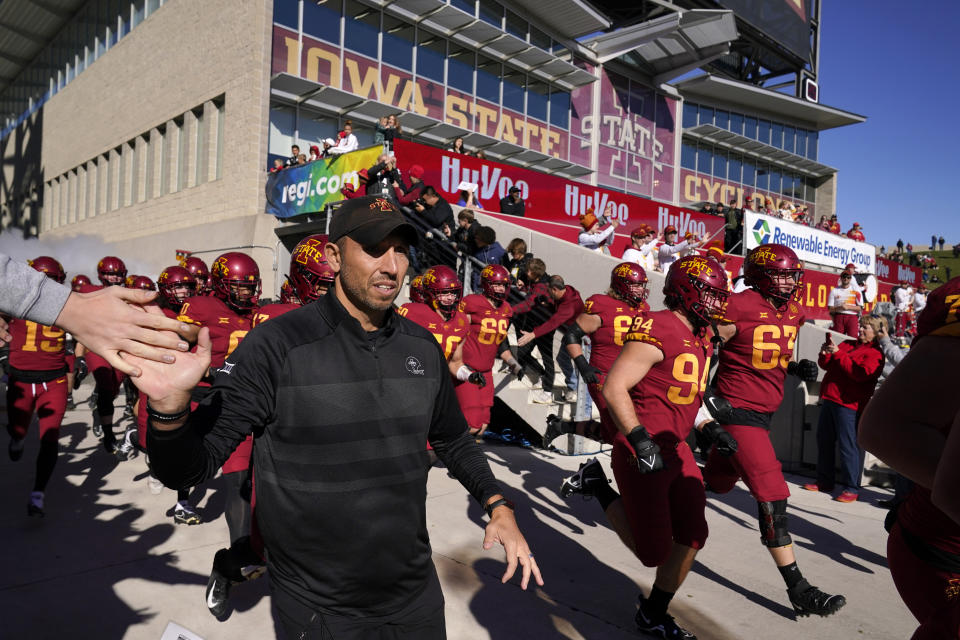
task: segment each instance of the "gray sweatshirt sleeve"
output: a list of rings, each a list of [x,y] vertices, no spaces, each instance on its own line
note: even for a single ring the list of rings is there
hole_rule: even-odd
[[[15,261],[6,254],[0,253],[0,312],[46,325],[53,325],[71,292],[70,288],[56,282],[25,264]]]
[[[900,363],[905,357],[907,352],[903,349],[893,343],[889,337],[885,336],[879,339],[879,345],[887,361],[894,366]]]

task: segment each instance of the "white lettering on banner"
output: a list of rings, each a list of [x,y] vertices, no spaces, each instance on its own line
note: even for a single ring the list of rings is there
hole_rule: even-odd
[[[748,250],[767,243],[779,244],[793,249],[801,260],[841,268],[850,263],[855,265],[857,272],[864,273],[873,273],[876,268],[876,250],[872,245],[776,218],[751,212],[746,212],[744,230]]]
[[[351,171],[340,175],[326,176],[319,178],[315,189],[311,188],[312,178],[285,186],[281,192],[281,202],[285,204],[289,201],[294,202],[299,206],[303,205],[306,199],[317,195],[321,196],[338,192],[342,186],[351,183],[356,187],[360,185],[357,171]]]
[[[460,159],[442,156],[441,187],[444,192],[453,193],[461,182],[467,182],[479,185],[480,189],[478,196],[480,200],[488,200],[495,195],[498,200],[508,195],[510,187],[517,186],[521,191],[521,198],[526,200],[529,196],[529,185],[523,180],[514,180],[507,176],[501,176],[501,169],[497,167],[492,168],[486,164],[482,164],[480,170],[461,168]]]
[[[658,208],[658,230],[661,234],[666,227],[672,225],[678,229],[678,237],[682,238],[688,231],[702,239],[706,237],[707,233],[705,222],[692,220],[692,214],[680,211],[675,215],[671,215],[668,207],[662,206]]]
[[[608,205],[613,205],[612,217],[624,222],[629,220],[629,206],[625,203],[616,203],[610,200],[608,194],[594,190],[592,195],[580,192],[580,187],[572,184],[565,185],[564,210],[566,215],[578,217],[585,214],[591,207],[598,216],[600,212],[606,212]]]
[[[917,284],[916,272],[912,269],[906,268],[902,265],[898,265],[898,281],[906,281],[912,284]]]

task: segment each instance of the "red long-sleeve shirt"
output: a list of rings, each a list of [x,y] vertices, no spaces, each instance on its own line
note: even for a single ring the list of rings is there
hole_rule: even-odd
[[[552,309],[552,315],[544,322],[533,329],[534,336],[538,338],[551,332],[561,326],[570,324],[584,309],[584,303],[578,291],[570,285],[566,285],[563,297],[558,301],[553,300],[546,283],[536,283],[531,289],[526,300],[514,306],[514,315],[531,311],[537,303],[545,298],[548,302],[542,306],[548,310]]]
[[[861,343],[856,338],[839,343],[837,352],[830,354],[820,354],[817,364],[827,372],[821,384],[821,398],[851,409],[857,410],[864,406],[873,394],[877,382],[883,369],[884,357],[880,348],[875,342]]]

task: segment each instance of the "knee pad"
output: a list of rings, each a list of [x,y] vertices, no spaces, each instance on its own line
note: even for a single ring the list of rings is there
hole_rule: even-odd
[[[768,502],[758,502],[758,517],[762,543],[768,547],[779,547],[791,544],[792,540],[788,532],[788,517],[786,513],[787,499]]]

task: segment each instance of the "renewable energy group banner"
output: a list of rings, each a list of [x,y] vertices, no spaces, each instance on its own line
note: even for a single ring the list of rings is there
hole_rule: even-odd
[[[876,248],[872,245],[852,240],[846,237],[791,222],[778,218],[746,211],[744,218],[744,232],[747,250],[763,244],[772,243],[787,246],[794,250],[799,258],[806,262],[843,269],[848,263],[853,263],[858,273],[876,273]]]
[[[290,167],[279,172],[269,174],[266,183],[266,212],[280,218],[286,218],[306,213],[321,211],[328,204],[344,200],[340,190],[347,182],[359,187],[358,172],[362,169],[367,169],[375,165],[378,157],[383,151],[383,146],[378,146],[356,151],[329,159],[318,160],[307,164]]]

